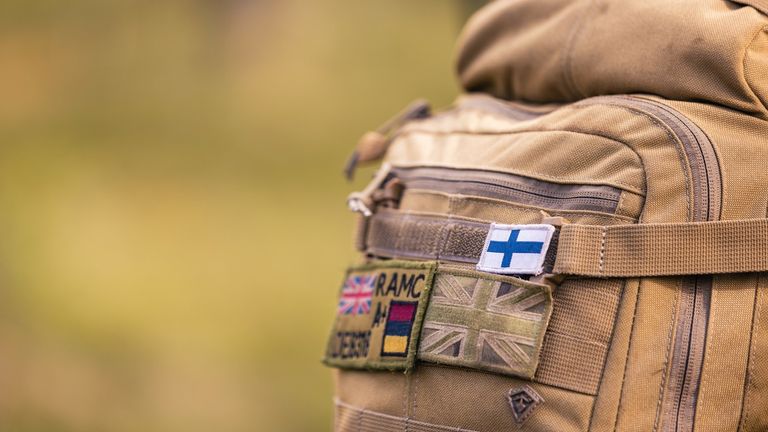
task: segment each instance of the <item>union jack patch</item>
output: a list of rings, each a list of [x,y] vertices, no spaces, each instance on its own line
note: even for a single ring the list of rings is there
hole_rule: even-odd
[[[369,313],[371,309],[371,304],[376,277],[372,275],[354,275],[348,277],[343,286],[338,307],[338,315],[360,315]]]
[[[491,278],[480,273],[451,274],[443,272],[436,276],[430,304],[425,315],[418,356],[420,360],[484,370],[528,379],[532,379],[538,364],[545,331],[552,311],[552,298],[550,287],[510,277],[495,276]]]

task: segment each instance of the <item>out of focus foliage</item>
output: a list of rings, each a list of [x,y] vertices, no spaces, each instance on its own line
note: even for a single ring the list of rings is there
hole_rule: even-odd
[[[384,1],[326,0],[3,0],[0,4],[0,429],[7,431],[97,432],[323,431],[331,424],[331,374],[319,364],[344,266],[355,259],[351,245],[352,217],[344,207],[345,194],[364,185],[368,169],[350,186],[339,175],[345,157],[357,137],[420,95],[445,106],[456,93],[451,62],[454,44],[467,4],[457,0]]]

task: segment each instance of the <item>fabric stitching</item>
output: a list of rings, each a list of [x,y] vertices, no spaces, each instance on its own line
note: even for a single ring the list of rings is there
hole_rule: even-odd
[[[638,109],[616,104],[604,102],[600,103],[618,108],[623,110],[646,118],[660,129],[663,130],[671,142],[675,143],[674,147],[676,151],[684,173],[686,192],[686,213],[691,216],[691,205],[690,201],[691,189],[690,181],[688,174],[691,170],[689,164],[687,166],[688,158],[682,146],[678,145],[678,141],[671,130],[658,119],[650,114]],[[644,160],[638,155],[643,166],[643,171],[646,175],[646,190],[649,186],[647,180],[647,170],[645,169]],[[633,150],[637,154],[636,150],[628,144],[621,142]],[[646,197],[651,194],[645,192]],[[645,212],[645,204],[644,206],[643,213]],[[583,101],[581,104],[586,105]]]
[[[597,389],[597,395],[593,404],[587,429],[591,431],[596,411],[597,401],[600,393],[599,391],[602,387],[604,383],[606,366],[611,353],[611,349],[616,335],[616,328],[622,306],[621,302],[624,301],[626,290],[628,284],[626,279],[621,284],[621,294],[615,310],[613,321],[613,331],[611,332],[611,336],[607,344],[608,350],[606,353],[602,368],[600,373],[601,377]]]
[[[709,388],[708,384],[719,377],[713,375],[713,371],[705,368],[703,368],[704,370],[701,376],[701,382],[699,389]],[[697,405],[705,406],[705,399],[708,403],[708,396],[713,396],[709,393],[699,391],[700,393]],[[759,276],[755,281],[756,297],[759,290]],[[753,329],[750,327],[750,345],[751,347]],[[751,365],[751,351],[750,349],[748,364]],[[750,366],[749,366],[745,372],[745,376],[748,375]],[[745,378],[745,389],[748,381]],[[753,309],[753,323],[755,314]],[[742,404],[742,410],[745,408]],[[745,399],[743,395],[741,399]]]
[[[363,417],[366,413],[366,409],[362,409],[358,411],[357,421],[358,419],[358,432],[362,431],[362,425]]]
[[[403,411],[403,417],[405,420],[405,431],[407,432],[408,424],[407,426],[408,412],[408,401],[410,397],[410,389],[412,385],[412,380],[413,374],[407,374],[406,379],[406,384],[404,387],[404,391],[402,407]]]
[[[750,335],[750,347],[747,374],[744,385],[744,392],[742,404],[742,418],[739,425],[739,430],[743,430],[747,425],[750,415],[749,406],[751,398],[751,394],[750,387],[753,379],[754,371],[754,366],[755,346],[756,342],[754,338],[754,332],[761,320],[762,314],[763,298],[764,294],[761,288],[764,284],[764,275],[759,274],[755,297],[756,307],[753,313],[753,320]],[[766,209],[766,215],[768,218],[768,206]]]
[[[673,331],[675,327],[675,318],[681,294],[683,281],[681,278],[679,282],[680,286],[676,290],[675,300],[671,308],[672,312],[670,319],[670,324],[668,332],[664,364],[663,366],[662,379],[659,389],[659,396],[657,400],[656,416],[653,429],[654,431],[658,430],[659,422],[661,419],[661,405],[663,401],[664,390],[668,376],[667,369],[670,359],[670,354],[673,341]]]
[[[619,418],[621,414],[622,404],[624,397],[625,386],[628,370],[629,358],[632,348],[633,336],[635,332],[635,325],[640,295],[641,281],[638,281],[637,292],[635,298],[635,303],[632,317],[632,321],[627,350],[624,361],[624,372],[623,372],[617,409],[616,416],[614,423],[614,432],[617,430]]]
[[[481,198],[469,195],[463,195],[459,194],[455,195],[449,194],[442,192],[423,189],[411,189],[407,193],[425,193],[444,196],[452,201],[450,211],[455,213],[457,201],[463,200],[468,201],[476,201],[481,205],[499,209],[506,210],[511,207],[526,210],[539,210],[543,207],[530,206],[518,203],[497,203],[488,201],[498,201],[492,198]],[[597,212],[586,210],[566,210],[548,209],[553,215],[578,216],[592,216],[607,221],[618,222],[636,222],[637,219],[622,215]]]
[[[334,398],[334,403],[337,408],[343,408],[354,412],[360,415],[367,415],[374,418],[381,418],[398,421],[403,421],[404,417],[399,417],[357,407],[342,401],[338,398]],[[411,421],[413,425],[432,430],[436,430],[458,432],[476,432],[478,431],[466,429],[459,427],[454,427],[434,424],[418,421]]]
[[[758,285],[756,291],[757,308],[753,317],[753,323],[750,335],[750,345],[749,364],[747,370],[747,376],[745,380],[744,393],[742,407],[742,418],[740,422],[739,429],[744,430],[748,424],[750,413],[749,406],[751,402],[751,385],[754,378],[754,367],[755,345],[754,332],[762,319],[762,308],[764,300],[764,293],[761,288],[763,276],[758,276]]]
[[[442,135],[477,135],[481,136],[494,135],[515,135],[527,133],[546,132],[565,132],[602,138],[623,145],[632,151],[637,157],[641,167],[645,174],[645,168],[642,159],[634,148],[625,142],[616,139],[608,135],[602,135],[598,133],[581,130],[576,128],[568,129],[558,129],[532,128],[530,129],[509,131],[491,132],[465,131],[460,130],[452,131],[437,131],[412,129],[401,134],[403,137],[412,133],[419,133],[437,136]],[[644,196],[645,192],[636,188],[635,186],[620,182],[615,182],[610,184]],[[566,179],[539,174],[533,178],[541,179],[547,181],[569,183]],[[583,107],[575,106],[571,109],[583,109]]]
[[[604,265],[605,247],[606,239],[607,227],[603,227],[602,231],[601,240],[601,244],[599,258],[600,256],[599,265],[599,271],[602,275],[604,269]]]
[[[408,420],[411,418],[415,418],[418,406],[418,401],[417,397],[418,395],[419,379],[418,375],[414,374],[413,393],[412,395],[413,399],[411,411],[412,411],[406,420],[406,426],[408,426]],[[408,427],[406,427],[406,432],[408,432]]]
[[[626,210],[624,207],[626,203],[627,199],[626,201],[627,193],[625,192],[620,193],[619,201],[617,204],[615,214],[622,216],[626,216],[625,214]]]

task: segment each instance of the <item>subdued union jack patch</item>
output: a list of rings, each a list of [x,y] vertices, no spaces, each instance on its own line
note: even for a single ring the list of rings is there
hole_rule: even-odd
[[[477,269],[483,271],[502,274],[512,274],[521,275],[525,274],[538,275],[543,271],[543,266],[549,245],[555,230],[553,225],[507,225],[493,223],[490,227],[481,256],[477,265]]]
[[[413,367],[424,314],[429,300],[436,264],[392,260],[388,261],[376,261],[366,265],[350,269],[341,289],[335,321],[324,358],[326,364],[344,368],[369,369],[407,370]]]

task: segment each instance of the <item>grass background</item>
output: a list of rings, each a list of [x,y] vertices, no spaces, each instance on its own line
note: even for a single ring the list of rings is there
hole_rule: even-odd
[[[343,204],[349,191],[362,187],[372,170],[363,170],[354,184],[346,184],[339,172],[359,134],[376,126],[416,97],[428,97],[438,106],[448,104],[457,93],[452,65],[454,41],[471,3],[465,0],[375,1],[345,0],[2,0],[0,8],[0,431],[70,432],[322,431],[330,429],[332,392],[329,372],[319,364],[344,267],[353,260],[352,217]]]

